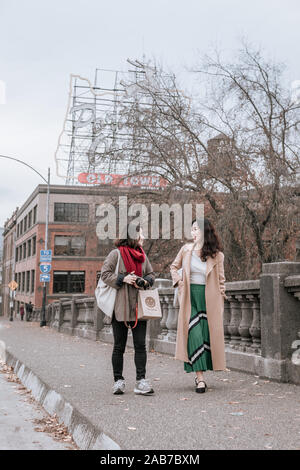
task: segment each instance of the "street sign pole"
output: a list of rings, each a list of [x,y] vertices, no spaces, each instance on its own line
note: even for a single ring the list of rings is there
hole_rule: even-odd
[[[49,249],[48,248],[48,231],[49,211],[50,187],[50,168],[48,168],[48,173],[47,194],[46,215],[45,236],[45,250]],[[40,325],[41,327],[46,326],[46,303],[47,299],[46,282],[44,282],[43,285],[43,291],[42,308]]]

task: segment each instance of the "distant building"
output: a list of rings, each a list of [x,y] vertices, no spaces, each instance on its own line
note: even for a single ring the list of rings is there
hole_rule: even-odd
[[[17,208],[10,218],[6,221],[4,225],[3,234],[2,232],[3,240],[2,267],[2,309],[1,314],[8,316],[10,312],[10,302],[13,298],[13,293],[9,290],[8,284],[14,279],[15,261],[15,249],[16,229],[17,213],[18,209]]]
[[[112,192],[110,188],[102,189],[76,186],[52,185],[50,192],[48,240],[48,249],[52,249],[52,259],[50,277],[47,296],[48,302],[74,294],[94,295],[103,259],[112,247],[112,240],[100,242],[96,234],[96,211],[97,205],[110,198]],[[21,302],[32,302],[36,308],[42,307],[42,290],[43,282],[40,282],[40,250],[44,250],[45,236],[47,185],[39,185],[18,211],[16,225],[15,258],[15,280],[18,284],[15,297],[17,311]]]
[[[0,317],[2,314],[2,266],[3,248],[3,236],[4,228],[1,228],[0,226]]]

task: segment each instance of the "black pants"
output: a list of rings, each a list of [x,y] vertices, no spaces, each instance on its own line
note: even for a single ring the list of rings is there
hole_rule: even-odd
[[[114,380],[116,381],[120,379],[124,380],[123,373],[123,356],[126,346],[128,334],[128,329],[123,321],[117,321],[113,313],[112,324],[114,339],[114,347],[112,355],[112,361]],[[146,370],[147,353],[146,352],[146,335],[147,321],[138,321],[136,327],[132,330],[135,353],[134,358],[136,369],[136,381],[145,378]],[[133,327],[135,322],[131,321],[126,323]]]

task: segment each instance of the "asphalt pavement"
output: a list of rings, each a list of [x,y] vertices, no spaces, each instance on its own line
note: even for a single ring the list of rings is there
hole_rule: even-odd
[[[0,316],[0,346],[29,369],[32,374],[73,408],[86,423],[101,431],[104,436],[121,449],[165,450],[242,449],[300,449],[300,387],[293,384],[275,382],[237,371],[208,371],[203,374],[209,389],[204,394],[197,394],[194,390],[194,374],[187,374],[183,369],[183,363],[170,356],[152,352],[148,352],[147,377],[151,382],[155,391],[154,396],[138,396],[133,393],[135,382],[134,351],[128,347],[124,357],[125,394],[118,396],[112,394],[113,379],[111,361],[112,345],[59,333],[48,327],[41,328],[37,322],[10,321]]]

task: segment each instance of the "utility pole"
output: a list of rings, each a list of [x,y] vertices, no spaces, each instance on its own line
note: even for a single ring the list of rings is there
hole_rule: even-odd
[[[47,193],[46,214],[45,235],[45,251],[49,250],[48,249],[48,232],[49,214],[49,210],[50,188],[50,168],[48,168],[48,172]],[[43,285],[43,293],[42,308],[40,325],[41,327],[46,326],[46,305],[47,291],[46,282],[44,282]]]

